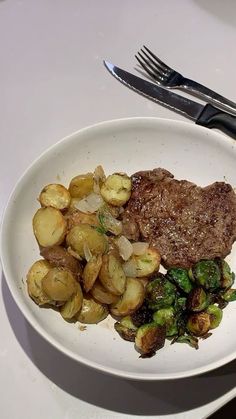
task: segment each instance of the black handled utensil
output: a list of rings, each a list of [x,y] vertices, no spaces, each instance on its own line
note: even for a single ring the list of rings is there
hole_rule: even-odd
[[[152,100],[177,112],[183,114],[187,117],[195,121],[196,124],[209,128],[216,128],[220,130],[235,139],[236,139],[236,117],[209,104],[203,105],[158,86],[155,84],[134,75],[106,61],[103,61],[106,67],[112,75],[125,85],[140,94]]]

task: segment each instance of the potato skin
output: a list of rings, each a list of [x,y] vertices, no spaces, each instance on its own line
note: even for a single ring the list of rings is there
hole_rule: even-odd
[[[66,209],[70,206],[71,198],[69,191],[62,185],[60,184],[49,184],[44,187],[39,196],[39,201],[43,208],[44,207],[53,207],[60,210],[64,210]]]
[[[92,226],[99,226],[99,222],[97,216],[94,214],[90,214],[82,213],[82,212],[78,210],[74,210],[72,211],[66,215],[66,217],[68,221],[68,229],[70,230],[73,226],[83,224],[88,224]]]
[[[79,322],[89,324],[96,324],[103,320],[108,316],[109,312],[107,306],[103,304],[101,304],[95,301],[91,296],[87,295],[88,296],[84,296],[81,310],[78,315],[77,318]]]
[[[61,244],[64,240],[67,229],[67,223],[64,217],[61,212],[57,209],[52,207],[48,207],[44,208],[40,208],[35,214],[33,218],[33,230],[36,238],[40,246],[45,247]]]
[[[93,173],[88,173],[86,174],[78,175],[71,180],[69,187],[69,191],[72,198],[79,198],[81,199],[89,195],[93,190],[94,181],[93,180]]]
[[[51,269],[47,273],[42,280],[42,288],[45,293],[51,300],[58,301],[68,301],[70,297],[76,293],[78,284],[75,279],[71,271],[61,268],[56,267]]]
[[[129,200],[131,193],[131,189],[132,185],[131,180],[126,174],[121,174],[117,173],[119,174],[114,174],[107,177],[101,188],[101,194],[104,200],[108,203],[115,206],[122,206]]]
[[[65,268],[69,270],[74,274],[79,276],[82,270],[78,260],[71,255],[61,246],[55,245],[55,246],[43,248],[41,249],[40,254],[53,266]]]
[[[51,300],[45,293],[42,288],[42,280],[47,273],[48,273],[51,268],[51,265],[45,260],[42,259],[35,262],[34,263],[29,270],[27,274],[27,288],[29,296],[34,300],[36,304],[41,305],[48,304],[52,301]]]
[[[84,249],[84,245],[86,242],[93,256],[94,255],[103,254],[107,251],[108,245],[108,241],[107,237],[99,232],[88,224],[82,224],[72,227],[68,233],[66,239],[67,245],[71,247],[75,251],[83,258],[85,258]]]

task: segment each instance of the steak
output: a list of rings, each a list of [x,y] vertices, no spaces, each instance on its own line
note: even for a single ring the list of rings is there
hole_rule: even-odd
[[[143,239],[159,250],[164,267],[184,267],[188,268],[201,259],[213,259],[217,257],[223,258],[229,253],[236,238],[236,194],[229,184],[222,182],[216,182],[203,188],[186,180],[176,180],[172,174],[164,169],[159,168],[151,171],[143,171],[135,173],[132,177],[132,194],[123,214],[123,234],[127,237],[134,240]]]

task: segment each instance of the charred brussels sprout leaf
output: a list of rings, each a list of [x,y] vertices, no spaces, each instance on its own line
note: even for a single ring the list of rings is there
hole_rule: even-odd
[[[175,299],[176,289],[176,287],[168,280],[164,277],[158,277],[150,282],[147,286],[146,289],[146,299],[148,303],[148,307],[153,310],[157,310],[171,306]]]
[[[204,336],[209,330],[211,325],[210,316],[208,313],[204,312],[199,312],[201,313],[195,313],[189,316],[187,323],[187,329],[192,335],[199,336]]]
[[[236,301],[236,289],[230,289],[226,291],[222,296],[223,299],[227,302],[229,302]]]
[[[192,289],[192,284],[188,275],[188,271],[186,269],[178,268],[172,268],[168,270],[167,275],[169,279],[177,285],[180,289],[186,293],[189,293]]]
[[[150,323],[153,321],[152,316],[153,316],[153,312],[149,309],[147,304],[145,301],[142,306],[137,310],[133,313],[132,312],[131,317],[133,324],[137,327],[139,327],[144,324]]]
[[[207,309],[206,311],[210,317],[210,329],[213,329],[218,327],[221,321],[223,316],[223,312],[218,306],[214,305],[210,305]]]
[[[207,295],[203,288],[199,287],[198,288],[194,288],[190,293],[188,297],[187,303],[187,307],[190,311],[199,312],[205,309],[209,303],[208,300],[209,300]]]
[[[137,328],[133,323],[131,317],[129,316],[125,316],[120,322],[116,322],[114,326],[116,331],[118,332],[122,339],[123,338],[125,340],[134,342],[136,340],[135,339]]]
[[[191,347],[195,349],[197,349],[199,348],[198,343],[198,339],[195,337],[191,335],[181,335],[183,336],[178,336],[178,337],[173,339],[172,344],[176,342],[181,343],[185,343],[189,345]]]
[[[141,357],[150,357],[154,355],[156,351],[162,348],[165,344],[166,330],[164,326],[160,326],[153,322],[151,323],[142,325],[137,331],[136,337],[135,339],[135,343],[137,350],[141,353]]]
[[[172,307],[168,307],[170,308],[164,308],[157,311],[153,314],[153,321],[159,325],[167,327],[166,328],[166,335],[167,337],[175,335],[178,333],[177,324],[175,316],[174,308]]]
[[[195,264],[193,268],[193,273],[196,283],[206,289],[211,291],[216,289],[220,287],[220,283],[221,275],[220,269],[218,265],[215,261],[211,260],[203,260]]]

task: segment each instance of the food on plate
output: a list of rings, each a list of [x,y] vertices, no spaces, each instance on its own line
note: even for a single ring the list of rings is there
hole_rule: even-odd
[[[166,170],[158,168],[151,171],[136,172],[131,178],[132,184],[132,193],[123,215],[126,230],[124,234],[128,239],[130,230],[130,237],[136,241],[140,236],[143,241],[147,241],[160,252],[165,267],[172,267],[189,268],[195,263],[203,259],[212,260],[217,257],[224,259],[231,251],[232,245],[236,238],[236,196],[234,190],[229,184],[222,182],[217,182],[202,188],[186,180],[180,180],[174,179],[173,175]]]
[[[236,196],[231,186],[223,182],[216,182],[209,186],[202,188],[186,180],[176,180],[171,173],[163,169],[139,172],[130,177],[124,173],[115,173],[106,177],[102,167],[98,166],[93,173],[79,174],[71,180],[68,187],[57,184],[48,184],[42,190],[39,196],[40,207],[33,217],[33,229],[42,258],[33,264],[27,274],[27,284],[28,294],[36,304],[58,310],[65,321],[97,324],[110,315],[115,319],[114,328],[123,340],[132,342],[142,358],[151,357],[165,345],[166,340],[186,344],[198,350],[199,339],[206,339],[211,335],[211,331],[220,325],[223,315],[223,309],[232,301],[236,301],[236,289],[232,288],[235,277],[224,257],[229,253],[236,238]]]
[[[67,224],[65,219],[62,213],[58,209],[51,207],[47,207],[45,208],[40,208],[34,216],[33,221],[33,228],[35,236],[40,246],[45,247],[56,245],[62,243],[65,237],[67,229]]]
[[[46,186],[45,186],[41,192],[39,196],[39,201],[42,207],[53,207],[60,210],[64,210],[68,208],[70,204],[71,200],[71,196],[69,192],[63,185],[59,184],[50,184]]]

